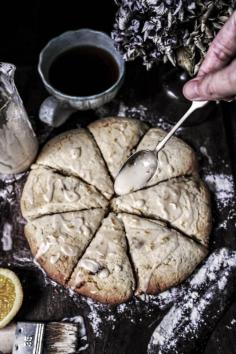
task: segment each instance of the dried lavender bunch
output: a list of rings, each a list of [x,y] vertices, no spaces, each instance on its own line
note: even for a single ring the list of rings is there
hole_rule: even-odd
[[[114,0],[119,7],[116,17],[112,37],[115,41],[117,48],[123,53],[125,60],[129,61],[141,57],[146,68],[150,69],[154,63],[170,61],[173,65],[177,64],[188,72],[192,76],[196,74],[202,61],[213,38],[231,14],[235,6],[236,0],[129,0]]]

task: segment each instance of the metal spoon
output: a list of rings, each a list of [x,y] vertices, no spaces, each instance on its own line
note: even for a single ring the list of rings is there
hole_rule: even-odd
[[[129,157],[129,158],[122,167],[117,176],[115,182],[114,187],[116,194],[121,195],[129,193],[140,189],[145,186],[148,181],[153,177],[157,169],[158,163],[158,153],[165,145],[175,132],[190,115],[194,111],[206,105],[209,101],[193,101],[189,109],[184,115],[176,124],[166,136],[156,147],[154,150],[142,150],[135,153]]]

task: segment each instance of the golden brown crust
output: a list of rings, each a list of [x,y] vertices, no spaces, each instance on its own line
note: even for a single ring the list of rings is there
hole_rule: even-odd
[[[73,289],[79,294],[88,297],[94,300],[104,304],[117,305],[126,302],[131,298],[133,294],[133,290],[127,289],[127,292],[122,294],[123,295],[120,294],[119,287],[112,289],[115,292],[104,292],[103,295],[100,291],[100,293],[93,293],[94,289],[93,287],[89,286],[89,284],[85,284],[78,289]]]

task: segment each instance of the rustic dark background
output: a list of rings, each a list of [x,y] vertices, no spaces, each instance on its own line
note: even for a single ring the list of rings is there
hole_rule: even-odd
[[[39,81],[36,69],[39,52],[49,39],[65,31],[86,27],[104,31],[110,33],[114,19],[116,7],[112,0],[92,1],[83,0],[59,2],[36,0],[32,2],[21,2],[5,4],[7,8],[0,11],[7,21],[0,21],[0,61],[12,62],[17,65],[17,71],[16,78],[18,87],[29,113],[35,114],[40,102],[47,95]],[[231,324],[232,320],[236,318],[236,301],[227,310],[224,316],[217,325],[206,344],[205,354],[231,354],[236,353],[236,326]],[[225,103],[223,107],[223,119],[230,158],[233,171],[236,177],[236,107],[234,103],[229,104]],[[59,290],[47,289],[47,292],[32,293],[27,300],[27,305],[29,314],[28,319],[32,319],[35,315],[40,319],[37,310],[34,306],[45,306],[46,310],[42,312],[41,319],[49,319],[52,313],[55,319],[55,310],[50,299],[50,291],[52,296],[61,296]],[[30,284],[37,283],[36,277],[42,277],[41,273],[30,269],[24,271],[24,279],[27,274]],[[140,69],[145,81],[154,86],[155,76],[144,73],[144,69]],[[1,210],[1,217],[8,219],[15,217],[10,209]],[[68,308],[68,316],[72,313],[73,301],[69,299],[68,304],[62,305],[64,314]],[[6,264],[10,259],[5,254],[0,252],[0,264]],[[34,124],[38,132],[45,129],[36,120]],[[106,353],[106,349],[102,350],[102,345],[98,351],[94,350],[93,353]],[[30,285],[25,285],[27,294],[30,294]],[[108,352],[113,353],[111,348],[107,343]],[[129,341],[126,333],[124,340]],[[50,128],[46,133],[46,135],[50,134]],[[58,300],[58,312],[60,307]],[[4,203],[0,206],[4,208]]]

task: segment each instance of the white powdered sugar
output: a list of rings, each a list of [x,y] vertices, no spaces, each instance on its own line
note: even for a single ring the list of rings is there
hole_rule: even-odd
[[[213,163],[211,156],[209,155],[207,150],[205,146],[201,146],[200,148],[200,152],[207,158],[209,165],[212,165]]]
[[[98,310],[93,310],[89,313],[88,317],[90,321],[90,325],[92,326],[94,334],[96,337],[100,337],[102,334],[101,328],[100,327],[102,323],[102,321],[97,311]]]
[[[234,196],[234,184],[233,177],[232,175],[220,174],[210,174],[205,177],[205,180],[211,190],[214,192],[218,206],[222,208],[223,207],[227,206]]]
[[[146,118],[146,113],[147,115],[148,108],[140,104],[141,105],[133,106],[128,106],[124,104],[125,103],[121,101],[119,105],[119,110],[118,108],[117,116],[122,117],[127,117],[140,118],[138,119],[143,120]]]
[[[211,191],[212,191],[214,199],[216,203],[216,206],[219,212],[222,212],[227,207],[227,214],[225,220],[221,220],[217,226],[217,227],[222,229],[227,230],[228,225],[229,221],[235,219],[236,215],[236,207],[234,193],[235,188],[234,183],[233,176],[229,174],[222,174],[224,173],[219,174],[205,173],[204,179],[208,186]]]
[[[2,235],[1,239],[3,252],[4,251],[10,251],[12,248],[13,241],[12,240],[12,225],[7,222],[6,222],[3,227]]]
[[[236,269],[236,253],[223,248],[223,249],[216,251],[209,257],[205,263],[187,283],[185,288],[180,289],[179,299],[174,304],[155,330],[150,341],[148,354],[156,352],[158,347],[158,354],[164,353],[180,353],[177,349],[181,339],[185,341],[192,341],[198,337],[200,328],[207,325],[205,321],[207,310],[213,303],[216,295],[223,298],[227,296],[227,287],[232,276]],[[223,309],[216,309],[216,316]]]

